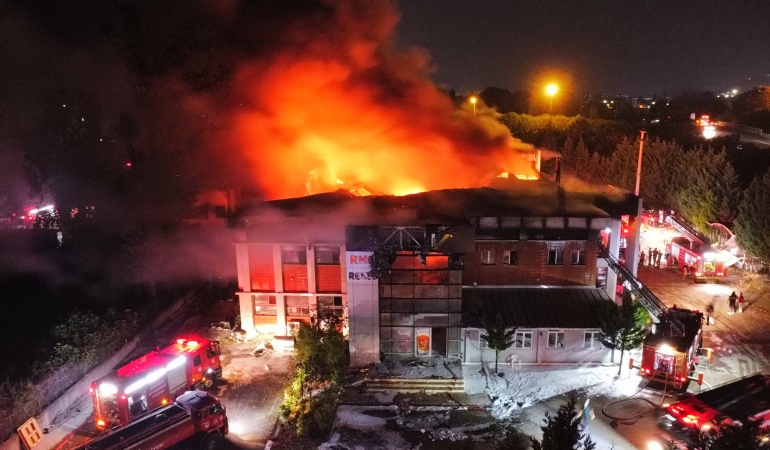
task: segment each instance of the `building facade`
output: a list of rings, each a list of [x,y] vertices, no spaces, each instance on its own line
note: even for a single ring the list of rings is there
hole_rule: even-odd
[[[535,192],[488,189],[437,191],[402,197],[354,197],[339,193],[270,202],[250,215],[250,224],[242,229],[236,247],[242,328],[250,333],[265,332],[288,334],[300,323],[339,317],[348,327],[352,366],[361,366],[387,358],[442,356],[461,359],[467,363],[480,363],[485,357],[481,317],[486,313],[501,313],[507,325],[516,328],[519,341],[505,356],[526,363],[603,362],[609,353],[595,344],[598,328],[595,314],[589,314],[599,301],[613,301],[617,279],[600,255],[605,249],[618,257],[622,214],[631,214],[638,208],[638,198],[626,195],[612,198],[595,194],[588,196],[568,193],[538,180]],[[574,309],[590,312],[577,321],[560,313]],[[477,301],[479,291],[494,301]],[[531,295],[547,291],[548,295]]]

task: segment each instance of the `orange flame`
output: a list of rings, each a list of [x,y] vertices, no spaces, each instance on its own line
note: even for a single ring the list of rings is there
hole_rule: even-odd
[[[361,193],[386,193],[405,195],[432,189],[478,186],[484,178],[507,172],[532,179],[538,173],[531,167],[533,148],[512,137],[508,129],[497,121],[497,114],[478,105],[475,117],[469,104],[457,109],[448,96],[435,87],[429,78],[429,61],[425,52],[418,49],[396,50],[391,43],[397,15],[388,1],[333,1],[334,17],[328,23],[298,24],[294,33],[301,37],[294,46],[262,60],[243,65],[236,74],[235,88],[243,102],[234,120],[234,131],[228,144],[247,155],[253,166],[256,179],[267,198],[284,198],[345,188],[356,189]]]

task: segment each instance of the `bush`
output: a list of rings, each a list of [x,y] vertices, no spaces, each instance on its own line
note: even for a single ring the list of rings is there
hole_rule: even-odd
[[[281,415],[299,436],[323,437],[331,431],[336,411],[338,396],[344,381],[348,358],[347,339],[335,328],[322,329],[318,326],[302,324],[296,336],[295,348],[298,362],[298,366],[292,382],[284,392],[284,401],[280,408]]]

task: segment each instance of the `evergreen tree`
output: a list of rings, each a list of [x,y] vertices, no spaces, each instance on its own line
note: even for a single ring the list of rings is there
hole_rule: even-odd
[[[761,178],[755,179],[744,193],[739,209],[740,213],[736,221],[735,228],[739,244],[745,251],[766,261],[770,261],[770,170]]]
[[[583,433],[583,426],[581,425],[582,413],[577,411],[577,401],[574,397],[570,397],[565,404],[560,406],[555,416],[551,416],[546,412],[543,426],[540,427],[543,432],[542,441],[531,438],[532,446],[533,450],[591,450],[595,449],[595,444],[587,434]]]
[[[505,437],[497,443],[495,450],[528,450],[530,447],[530,441],[528,437],[516,428],[512,426],[510,426],[505,429]]]
[[[498,361],[500,352],[510,348],[514,342],[515,328],[508,330],[499,313],[494,318],[490,315],[485,316],[483,323],[486,333],[481,335],[481,339],[484,340],[489,348],[495,351],[495,373],[498,374]]]
[[[612,350],[611,361],[614,362],[614,350],[620,350],[620,356],[618,376],[621,372],[624,352],[639,347],[643,342],[646,332],[639,319],[639,309],[643,307],[632,299],[630,292],[625,290],[621,306],[611,302],[605,302],[598,312],[601,323],[601,341],[604,345]]]

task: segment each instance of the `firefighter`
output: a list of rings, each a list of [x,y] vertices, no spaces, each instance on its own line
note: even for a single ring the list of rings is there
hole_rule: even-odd
[[[736,310],[736,305],[738,297],[734,291],[733,291],[731,295],[728,298],[729,307],[730,311],[728,311],[728,314],[734,314]]]
[[[739,313],[742,313],[743,311],[743,305],[745,300],[742,291],[739,295],[738,300],[738,309]]]
[[[639,261],[639,265],[642,266],[644,266],[645,258],[645,253],[643,250],[640,255]]]
[[[648,266],[652,266],[654,262],[655,256],[657,250],[655,249],[651,249],[648,256]]]

